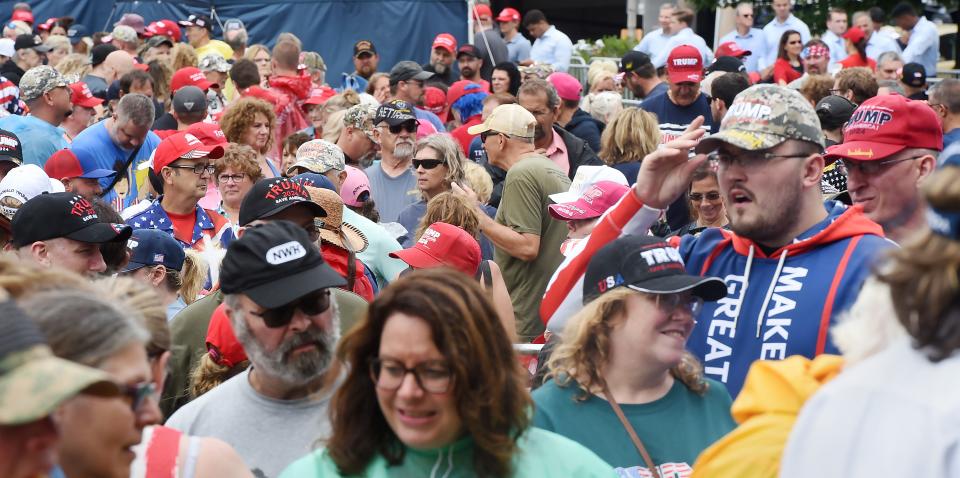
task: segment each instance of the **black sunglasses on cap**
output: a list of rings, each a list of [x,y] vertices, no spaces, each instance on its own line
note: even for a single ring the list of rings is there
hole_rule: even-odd
[[[277,308],[267,310],[260,313],[253,313],[263,319],[265,325],[269,328],[279,328],[286,327],[291,321],[296,310],[301,310],[304,314],[313,316],[320,314],[326,311],[330,307],[331,295],[329,289],[322,289],[306,295],[293,302]]]

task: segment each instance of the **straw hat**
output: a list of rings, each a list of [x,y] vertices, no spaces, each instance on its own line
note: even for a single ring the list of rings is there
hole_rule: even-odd
[[[320,237],[323,241],[357,253],[362,252],[368,245],[368,241],[362,232],[352,225],[342,221],[344,204],[339,194],[330,190],[305,186],[313,202],[321,206],[327,213],[326,217],[314,219],[320,231]]]

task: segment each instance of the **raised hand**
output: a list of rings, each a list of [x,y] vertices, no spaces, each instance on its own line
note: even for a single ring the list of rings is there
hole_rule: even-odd
[[[635,194],[644,204],[657,209],[664,209],[685,192],[689,186],[693,172],[706,161],[706,155],[698,155],[689,159],[689,152],[706,132],[702,127],[705,119],[699,115],[679,137],[661,146],[642,160],[634,190]]]

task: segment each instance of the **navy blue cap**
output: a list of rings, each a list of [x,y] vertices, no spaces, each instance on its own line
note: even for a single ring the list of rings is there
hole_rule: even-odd
[[[74,45],[80,42],[82,38],[89,35],[88,28],[81,24],[73,23],[67,31],[67,36],[72,44]]]
[[[128,242],[131,257],[129,262],[122,272],[131,272],[144,267],[162,265],[170,269],[178,271],[182,269],[185,259],[185,253],[179,242],[166,232],[152,229],[140,229],[133,232]]]
[[[332,191],[337,192],[335,187],[331,181],[325,176],[321,174],[309,172],[302,173],[293,177],[292,180],[299,182],[305,186],[323,189],[328,189]]]

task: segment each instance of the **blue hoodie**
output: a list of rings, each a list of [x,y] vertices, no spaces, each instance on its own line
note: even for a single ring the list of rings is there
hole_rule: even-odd
[[[697,324],[687,342],[687,348],[703,362],[708,377],[724,382],[733,397],[739,393],[750,365],[756,360],[780,360],[792,355],[811,357],[825,353],[838,353],[827,332],[839,313],[850,307],[856,298],[878,252],[894,245],[883,237],[881,227],[865,217],[859,209],[849,208],[835,200],[825,203],[829,216],[796,238],[793,243],[766,255],[752,241],[722,229],[709,229],[698,236],[685,236],[680,239],[679,248],[689,273],[723,278],[728,288],[728,296],[716,302],[705,303]]]
[[[882,228],[864,215],[861,207],[847,207],[837,201],[826,201],[828,217],[798,236],[794,242],[767,255],[750,240],[723,229],[708,229],[697,236],[672,237],[670,243],[679,248],[689,274],[720,277],[728,285],[728,296],[716,302],[706,302],[686,346],[703,363],[708,377],[724,383],[732,397],[737,397],[752,362],[763,359],[780,360],[794,354],[812,358],[819,354],[837,352],[827,332],[836,317],[853,303],[879,252],[894,245],[883,237]],[[583,247],[561,265],[548,287],[541,306],[541,317],[549,322],[548,329],[558,330],[553,321],[561,323],[582,308],[583,273],[592,253],[623,234],[644,234],[660,212],[643,208],[635,194],[627,194],[602,217]]]

